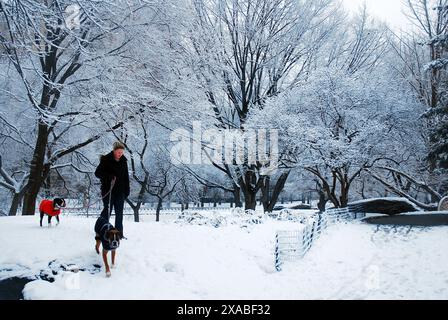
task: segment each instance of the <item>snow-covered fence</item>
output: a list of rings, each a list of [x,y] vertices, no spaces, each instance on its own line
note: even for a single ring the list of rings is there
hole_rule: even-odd
[[[181,210],[180,208],[171,208],[169,209],[162,209],[160,212],[161,215],[171,215],[178,214],[182,211]],[[146,209],[140,209],[139,214],[142,215],[155,215],[156,213],[156,209],[148,208],[144,208]],[[133,212],[131,211],[128,213],[133,215]]]
[[[87,208],[81,204],[75,204],[66,209],[63,209],[63,213],[73,216],[99,216],[102,210],[102,204]],[[174,207],[163,209],[160,212],[161,215],[177,215],[183,212],[187,212],[208,211],[228,211],[233,208],[227,207],[190,207],[190,209],[186,209],[182,210],[182,207]],[[156,215],[156,208],[148,207],[142,207],[139,211],[139,215]],[[134,215],[133,211],[129,206],[125,205],[124,211],[124,215]]]
[[[67,210],[64,210],[63,213],[72,216],[77,216],[92,217],[99,216],[101,212],[102,209],[90,210],[89,211],[81,209],[71,209]],[[175,208],[171,209],[164,209],[160,211],[161,216],[162,215],[175,215],[179,214],[182,210]],[[153,215],[157,214],[155,209],[149,209],[151,208],[147,209],[140,209],[139,214],[139,215],[143,216],[148,215]],[[126,216],[133,216],[134,214],[132,210],[127,209],[127,211],[125,208],[123,215]],[[114,211],[113,210],[112,215],[114,215]]]
[[[311,248],[313,244],[320,236],[324,229],[331,225],[356,219],[365,217],[365,214],[360,214],[353,211],[354,209],[342,208],[340,209],[330,209],[323,213],[324,214],[317,213],[307,219],[302,225],[302,229],[291,231],[277,231],[275,241],[275,267],[277,271],[281,271],[281,265],[285,262],[298,260],[304,257]]]

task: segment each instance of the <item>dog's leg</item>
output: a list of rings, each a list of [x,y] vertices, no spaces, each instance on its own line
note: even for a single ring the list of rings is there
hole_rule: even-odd
[[[111,257],[112,255],[112,269],[114,269],[116,265],[115,264],[116,250],[112,250]]]
[[[58,226],[60,222],[59,216],[59,215],[56,216],[57,224]]]
[[[101,243],[101,240],[97,238],[96,241],[95,249],[98,255],[100,254],[99,248]],[[98,237],[98,234],[97,235]]]
[[[105,265],[106,277],[110,277],[111,275],[110,268],[108,263],[108,259],[107,257],[108,251],[103,249],[103,260]]]
[[[42,221],[44,217],[44,212],[41,211],[40,214],[40,227],[42,227]]]
[[[48,215],[48,226],[51,227],[51,222],[52,216],[50,215]]]

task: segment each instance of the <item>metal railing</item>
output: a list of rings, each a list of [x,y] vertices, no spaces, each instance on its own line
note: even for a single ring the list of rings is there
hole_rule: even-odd
[[[328,226],[365,217],[365,213],[357,213],[348,208],[342,208],[340,209],[330,209],[323,213],[317,213],[307,219],[300,230],[288,231],[277,231],[275,238],[275,251],[274,255],[275,261],[275,267],[277,271],[281,271],[281,267],[284,262],[296,261],[302,259],[311,248],[316,240],[319,238],[323,230],[325,230]]]

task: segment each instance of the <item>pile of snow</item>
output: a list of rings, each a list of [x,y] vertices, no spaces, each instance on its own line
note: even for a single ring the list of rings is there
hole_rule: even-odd
[[[0,219],[0,233],[2,237],[0,244],[0,279],[18,275],[38,275],[42,272],[52,276],[52,282],[41,280],[32,281],[26,285],[23,294],[28,299],[257,299],[448,299],[448,269],[444,267],[448,264],[448,228],[381,228],[356,222],[328,227],[303,260],[284,264],[282,272],[275,272],[273,253],[275,231],[289,229],[296,230],[302,225],[294,222],[267,219],[261,224],[254,224],[250,232],[236,224],[229,224],[219,228],[169,222],[144,221],[140,223],[125,221],[125,232],[129,239],[122,242],[117,254],[117,268],[112,270],[112,278],[106,278],[100,256],[95,253],[93,229],[95,218],[64,217],[58,227],[40,228],[36,217],[4,217]],[[72,272],[74,264],[79,268],[79,272]]]
[[[404,202],[408,203],[409,205],[415,206],[415,207],[417,210],[418,208],[416,205],[406,198],[402,197],[378,197],[376,198],[370,198],[358,200],[354,201],[349,203],[349,205],[360,204],[366,203],[377,200],[391,201]]]
[[[361,208],[361,212],[376,213],[375,209],[380,209],[378,213],[396,214],[405,213],[405,210],[409,212],[421,211],[421,209],[409,200],[403,197],[385,197],[381,198],[372,198],[355,201],[348,204],[348,207],[351,209]],[[392,210],[392,205],[394,205],[397,207],[401,207],[406,206],[406,209],[398,209],[402,211],[395,213],[386,211],[388,210]],[[382,203],[379,208],[378,203]],[[383,212],[384,209],[386,212]]]

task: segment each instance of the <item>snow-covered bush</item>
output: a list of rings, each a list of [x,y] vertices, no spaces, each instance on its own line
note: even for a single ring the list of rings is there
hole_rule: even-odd
[[[233,208],[231,211],[232,215],[239,216],[243,215],[245,212],[243,208],[239,207],[237,208]]]
[[[185,211],[177,217],[176,223],[186,225],[210,226],[216,228],[234,225],[244,228],[250,228],[251,226],[263,224],[268,221],[285,221],[294,222],[302,224],[307,224],[310,218],[314,214],[303,214],[297,211],[286,209],[278,213],[269,214],[252,210],[234,209],[230,211],[209,211],[205,212],[189,211]]]
[[[241,209],[234,209],[229,212],[227,211],[218,211],[204,212],[200,213],[195,211],[186,211],[179,215],[175,223],[192,225],[211,226],[216,228],[229,225],[236,225],[242,227],[246,227],[253,225],[261,224],[268,218],[265,214],[250,210],[245,211]]]
[[[217,228],[227,224],[227,220],[225,216],[221,215],[216,212],[206,213],[203,214],[198,212],[191,212],[187,211],[179,215],[175,223],[206,226],[211,226]]]

